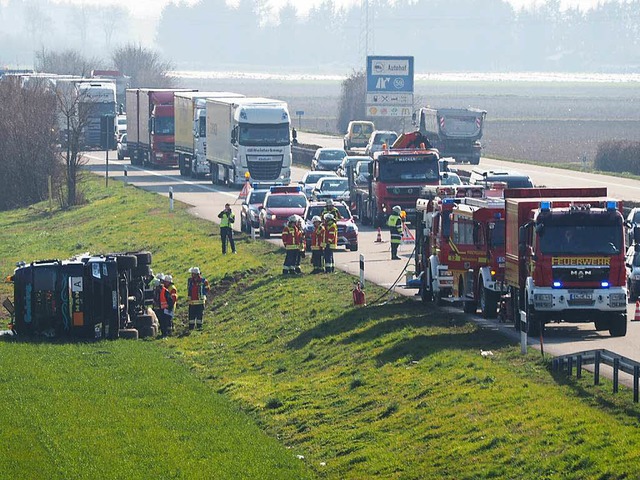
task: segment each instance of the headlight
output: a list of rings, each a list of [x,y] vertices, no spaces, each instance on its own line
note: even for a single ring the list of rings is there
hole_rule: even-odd
[[[269,217],[271,220],[275,220],[277,219],[277,215],[273,214],[270,214]]]

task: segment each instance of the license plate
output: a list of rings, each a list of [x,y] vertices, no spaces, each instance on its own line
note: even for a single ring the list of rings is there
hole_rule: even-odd
[[[570,294],[570,299],[573,300],[592,300],[592,293],[588,292],[582,292],[578,293],[574,293]]]

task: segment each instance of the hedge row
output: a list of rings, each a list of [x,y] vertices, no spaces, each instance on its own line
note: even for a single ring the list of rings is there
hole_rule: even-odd
[[[599,144],[594,163],[595,170],[617,172],[628,172],[633,174],[640,175],[640,142],[625,141],[608,141]]]

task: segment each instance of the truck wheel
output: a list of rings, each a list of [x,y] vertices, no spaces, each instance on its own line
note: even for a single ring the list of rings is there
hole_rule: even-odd
[[[532,305],[530,305],[527,298],[526,306],[527,318],[527,334],[532,337],[539,337],[541,333],[544,333],[544,326],[538,314],[536,314],[534,310]]]
[[[154,330],[152,326],[148,326],[150,327],[143,327],[138,330],[139,338],[143,338],[154,337]]]
[[[421,290],[420,289],[421,299],[423,303],[429,303],[433,302],[433,301],[431,274],[430,270],[427,266],[427,270],[424,271],[422,275]]]
[[[470,314],[475,314],[477,310],[477,302],[469,299],[475,297],[471,291],[472,295],[468,295],[465,288],[464,281],[461,276],[459,280],[458,291],[458,295],[463,298],[463,312]]]
[[[137,329],[120,329],[119,332],[119,337],[125,339],[130,339],[137,340],[139,337],[139,333]]]
[[[212,163],[210,163],[210,169],[211,183],[216,186],[219,182],[218,168],[216,164]]]
[[[137,267],[137,260],[136,256],[132,255],[117,255],[116,260],[117,266],[119,271],[133,269]]]
[[[483,286],[483,280],[480,276],[479,283],[479,290],[480,297],[479,301],[482,314],[483,318],[495,318],[497,314],[497,296],[494,292],[487,289]]]
[[[144,251],[142,252],[138,252],[134,254],[136,256],[137,260],[137,265],[140,266],[144,265],[148,265],[152,263],[152,256],[151,252]]]
[[[349,250],[353,252],[359,251],[358,250],[358,244],[356,243],[349,245]]]
[[[372,205],[371,210],[371,219],[373,228],[377,228],[381,226],[378,221],[378,216],[377,209],[376,205]]]
[[[145,277],[150,276],[152,272],[150,266],[148,265],[138,265],[133,271],[133,276],[136,277]]]
[[[601,319],[602,318],[594,320],[595,331],[601,331],[608,330],[610,327],[610,322],[609,320]]]
[[[626,313],[618,316],[611,319],[610,322],[609,332],[612,337],[619,337],[626,336],[627,330],[627,322]]]
[[[140,330],[141,328],[150,327],[153,325],[153,318],[151,315],[147,314],[141,314],[143,315],[138,315],[135,322],[136,328]]]
[[[480,156],[475,156],[470,158],[470,164],[474,165],[478,165],[480,162]]]

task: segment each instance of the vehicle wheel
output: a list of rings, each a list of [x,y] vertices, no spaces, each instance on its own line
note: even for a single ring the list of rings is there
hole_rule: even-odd
[[[117,266],[119,271],[126,270],[135,269],[137,266],[137,257],[133,255],[117,255],[116,260]]]
[[[612,337],[619,337],[626,336],[627,330],[627,321],[626,314],[622,314],[610,320],[609,332]]]
[[[218,174],[219,172],[217,164],[211,163],[210,164],[210,169],[211,183],[216,186],[219,182]]]
[[[119,332],[119,337],[125,339],[130,339],[137,340],[139,337],[139,333],[137,329],[120,329]]]
[[[521,326],[519,308],[519,298],[516,289],[510,287],[510,295],[511,293],[510,302],[511,312],[513,317],[514,325],[516,331],[518,332],[521,330]]]
[[[137,316],[135,323],[137,329],[139,330],[142,328],[151,327],[153,324],[153,317],[148,314],[145,314]]]
[[[355,244],[351,244],[349,247],[350,251],[354,252],[357,251],[358,251],[358,245],[356,242]]]
[[[420,288],[421,299],[423,303],[429,303],[433,302],[432,288],[431,275],[430,270],[427,266],[427,269],[422,273],[421,290]]]
[[[152,256],[151,252],[143,251],[145,252],[138,252],[132,255],[135,255],[137,259],[137,265],[140,266],[144,265],[148,265],[152,263]]]
[[[377,209],[376,205],[372,205],[371,210],[371,219],[373,228],[377,228],[381,226],[378,221],[378,216]]]
[[[483,280],[480,276],[479,285],[479,291],[480,297],[479,301],[482,314],[483,318],[495,318],[497,314],[497,296],[494,292],[487,289],[482,285]]]
[[[473,301],[467,300],[466,299],[463,303],[463,311],[466,313],[471,314],[475,314],[477,310],[477,303]]]
[[[117,154],[117,159],[120,160],[124,160],[124,155],[122,155],[119,151]]]
[[[444,306],[445,302],[444,301],[445,296],[448,296],[448,293],[447,295],[441,290],[435,295],[436,299],[436,305],[439,306]]]
[[[480,162],[480,156],[475,156],[477,157],[472,157],[470,161],[470,164],[474,165],[478,165]]]
[[[634,290],[630,285],[628,289],[629,293],[629,300],[628,298],[629,303],[635,303],[638,298],[638,293],[635,288]]]
[[[527,318],[527,334],[532,337],[538,337],[544,333],[544,326],[539,316],[535,311],[532,305],[530,305],[527,298],[526,306]]]
[[[270,233],[267,232],[265,228],[264,233],[264,237],[265,239],[269,239],[270,237]]]
[[[154,337],[154,330],[152,326],[148,326],[150,327],[143,327],[138,330],[139,338],[143,338]]]
[[[152,273],[151,269],[149,265],[138,265],[133,271],[133,276],[136,277],[146,277],[151,275]]]
[[[599,318],[601,319],[596,319],[594,322],[595,330],[598,331],[602,331],[607,330],[609,329],[611,324],[608,320],[603,319]]]

